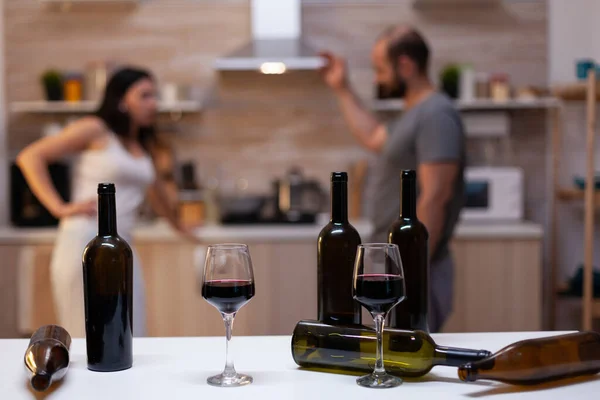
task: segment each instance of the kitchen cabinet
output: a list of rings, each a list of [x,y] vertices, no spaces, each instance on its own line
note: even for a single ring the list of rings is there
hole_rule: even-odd
[[[253,264],[256,286],[256,296],[240,310],[235,320],[235,335],[267,335],[290,334],[299,319],[316,317],[317,306],[316,291],[316,245],[310,242],[297,243],[261,243],[249,244]],[[205,250],[204,246],[183,245],[175,243],[162,244],[143,244],[138,247],[145,274],[147,293],[148,327],[149,334],[153,336],[211,336],[224,334],[224,326],[218,311],[201,297],[200,285],[203,268]]]
[[[205,228],[200,235],[205,245],[195,245],[182,241],[168,227],[146,227],[135,234],[135,245],[143,267],[147,301],[148,332],[150,336],[211,336],[225,334],[220,314],[201,297],[200,284],[206,248],[211,243],[240,242],[249,243],[256,281],[256,295],[236,316],[234,331],[235,335],[267,335],[290,334],[298,320],[317,318],[316,238],[320,227],[259,227],[251,228],[223,227]],[[517,226],[458,226],[452,246],[456,265],[454,311],[445,328],[445,332],[541,330],[541,245],[542,231],[536,224],[522,224]],[[53,239],[52,232],[18,235],[0,230],[0,256],[3,268],[0,284],[1,308],[0,337],[26,336],[42,324],[56,323],[49,281],[49,265]],[[363,223],[354,223],[362,236],[367,238],[370,227]],[[370,317],[363,312],[363,321],[370,323]]]
[[[540,239],[516,239],[474,238],[462,239],[458,238],[453,241],[452,246],[455,264],[455,277],[454,287],[455,295],[452,314],[444,327],[444,332],[526,331],[542,329],[542,244]]]

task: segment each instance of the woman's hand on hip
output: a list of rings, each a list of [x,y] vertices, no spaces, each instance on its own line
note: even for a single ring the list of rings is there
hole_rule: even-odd
[[[97,215],[97,200],[88,200],[88,201],[65,203],[58,211],[57,218],[62,218],[72,216],[82,215],[86,216],[93,217]]]
[[[179,234],[189,241],[195,243],[201,243],[201,239],[197,236],[196,231],[201,225],[197,224],[193,225],[186,225],[179,222],[178,221],[176,225],[176,229],[179,233]]]

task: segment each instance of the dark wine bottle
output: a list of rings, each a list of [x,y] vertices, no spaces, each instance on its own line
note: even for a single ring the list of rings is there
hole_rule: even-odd
[[[70,360],[69,353],[71,342],[71,338],[68,332],[62,327],[55,325],[47,325],[39,328],[32,336],[24,357],[24,361],[31,387],[35,390],[41,392],[46,390],[55,382],[63,378],[68,370]]]
[[[416,204],[416,174],[414,170],[404,170],[401,174],[400,197],[401,201],[399,218],[391,226],[388,233],[388,243],[396,244],[399,248],[405,276],[406,294],[406,299],[389,312],[389,327],[397,329],[429,331],[428,318],[429,294],[428,238],[429,237],[426,227],[417,219]]]
[[[115,185],[110,183],[98,184],[98,234],[86,247],[83,254],[83,265],[87,358],[88,370],[106,372],[123,370],[132,367],[132,328],[133,254],[129,244],[117,234],[115,195]]]
[[[458,373],[461,380],[471,382],[481,379],[498,381],[511,384],[524,385],[530,385],[579,376],[597,374],[600,370],[600,334],[596,332],[580,332],[576,333],[520,341],[506,347],[489,357],[479,361],[468,363],[460,367]]]
[[[361,312],[360,305],[353,299],[352,288],[352,278],[357,248],[361,243],[361,239],[357,231],[348,221],[348,195],[347,182],[348,178],[346,172],[332,172],[331,177],[331,220],[321,231],[318,237],[318,261],[317,265],[318,277],[318,320],[329,323],[361,324]]]
[[[292,338],[292,353],[294,360],[299,366],[324,372],[343,373],[347,371],[364,372],[369,373],[373,371],[376,351],[376,334],[373,329],[360,325],[329,325],[314,321],[303,320],[296,325]],[[408,377],[417,377],[425,375],[435,366],[450,366],[457,367],[468,362],[482,359],[491,355],[490,351],[454,348],[437,346],[429,334],[421,331],[409,331],[385,329],[383,337],[383,351],[385,370],[391,374]]]

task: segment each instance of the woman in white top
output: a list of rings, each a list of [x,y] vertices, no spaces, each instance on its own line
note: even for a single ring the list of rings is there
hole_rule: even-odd
[[[82,118],[66,127],[60,134],[42,139],[30,145],[19,154],[17,161],[32,191],[46,208],[60,220],[59,228],[51,263],[51,281],[55,306],[60,324],[74,337],[85,337],[82,265],[82,254],[84,247],[97,233],[96,207],[97,201],[96,189],[99,182],[113,182],[116,188],[117,223],[119,234],[132,245],[132,230],[136,222],[137,212],[149,188],[154,207],[158,213],[166,217],[173,227],[185,235],[191,237],[185,228],[179,225],[174,211],[169,205],[163,183],[156,173],[152,158],[155,143],[154,130],[157,108],[154,81],[149,73],[140,69],[126,68],[115,73],[108,82],[102,103],[95,115]],[[53,185],[48,172],[48,164],[69,155],[75,155],[72,178],[72,202],[65,203]],[[134,303],[133,328],[135,336],[144,336],[146,332],[144,283],[137,255],[134,254]]]

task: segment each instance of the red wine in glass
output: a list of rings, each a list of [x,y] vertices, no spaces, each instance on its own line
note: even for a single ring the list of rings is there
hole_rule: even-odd
[[[387,313],[405,299],[405,288],[403,268],[399,248],[396,244],[380,243],[366,243],[358,246],[354,269],[352,290],[354,299],[370,312],[374,320],[377,339],[377,347],[375,364],[373,373],[357,379],[357,384],[364,387],[375,388],[390,388],[398,386],[402,383],[401,379],[386,373],[383,360],[383,330]]]
[[[250,280],[222,279],[224,280],[213,280],[204,282],[202,289],[202,296],[212,305],[222,313],[227,314],[235,313],[253,297],[255,292],[254,282]]]
[[[405,287],[403,277],[399,275],[383,274],[364,274],[357,276],[355,285],[356,285],[354,298],[366,308],[370,313],[385,314],[404,299],[405,295]]]

